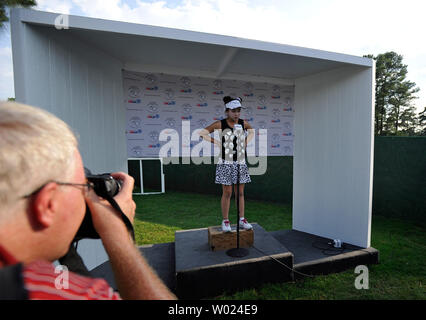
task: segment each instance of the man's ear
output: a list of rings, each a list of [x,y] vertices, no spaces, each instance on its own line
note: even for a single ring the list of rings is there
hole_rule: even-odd
[[[53,222],[56,213],[58,208],[58,202],[57,197],[58,185],[52,182],[42,188],[34,197],[32,204],[32,210],[34,214],[34,219],[40,226],[45,227],[49,227]]]

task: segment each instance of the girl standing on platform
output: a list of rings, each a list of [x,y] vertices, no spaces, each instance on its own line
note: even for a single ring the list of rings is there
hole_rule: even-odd
[[[231,232],[231,225],[229,219],[229,209],[233,186],[235,195],[237,195],[237,187],[238,167],[239,169],[239,210],[239,220],[240,228],[247,230],[252,229],[252,225],[245,219],[244,214],[245,205],[244,198],[244,190],[245,184],[251,182],[247,165],[245,159],[245,152],[247,144],[253,138],[254,133],[250,124],[246,121],[240,118],[242,99],[227,96],[223,98],[225,109],[226,118],[220,121],[217,121],[202,130],[200,134],[205,140],[218,145],[221,149],[221,157],[217,164],[216,171],[215,184],[222,184],[222,191],[221,206],[223,219],[222,224],[222,230],[225,232]],[[237,146],[237,139],[236,135],[241,129],[244,134],[244,145],[239,148]],[[209,135],[216,130],[221,130],[221,141],[218,141]]]

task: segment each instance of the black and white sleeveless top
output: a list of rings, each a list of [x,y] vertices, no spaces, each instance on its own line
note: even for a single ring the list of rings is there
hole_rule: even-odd
[[[225,119],[221,120],[222,138],[222,148],[221,157],[223,161],[238,161],[237,143],[237,138],[234,134],[234,129],[230,127]],[[238,122],[242,127],[244,133],[245,133],[244,120],[240,119],[239,118]],[[240,156],[240,160],[245,159],[245,155]],[[244,148],[239,148],[241,149],[245,152]]]

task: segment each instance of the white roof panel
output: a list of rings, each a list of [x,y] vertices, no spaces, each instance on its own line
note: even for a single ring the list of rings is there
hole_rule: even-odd
[[[183,72],[205,76],[222,78],[255,77],[280,80],[288,82],[300,77],[341,67],[348,64],[366,67],[373,67],[372,59],[344,54],[287,45],[220,35],[153,26],[131,23],[75,16],[69,16],[69,30],[57,30],[65,35],[79,39],[122,61],[126,69],[166,72]],[[20,21],[30,24],[47,27],[54,27],[58,14],[25,9],[14,9],[19,11]]]

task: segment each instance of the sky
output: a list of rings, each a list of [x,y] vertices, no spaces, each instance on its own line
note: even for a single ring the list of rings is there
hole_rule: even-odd
[[[426,1],[422,0],[283,0],[105,0],[38,0],[37,10],[160,26],[211,33],[285,44],[361,56],[368,54],[376,55],[390,51],[394,51],[403,56],[403,63],[409,66],[407,79],[416,83],[420,90],[414,103],[419,113],[426,105],[426,50],[424,14],[426,10]],[[14,96],[12,53],[9,24],[0,33],[0,101]]]

